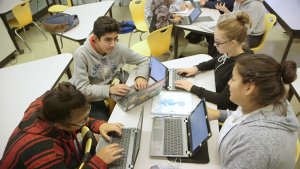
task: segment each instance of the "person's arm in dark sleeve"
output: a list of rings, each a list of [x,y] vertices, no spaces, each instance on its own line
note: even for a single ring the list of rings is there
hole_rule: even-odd
[[[224,110],[228,109],[231,110],[235,110],[237,107],[237,105],[236,105],[230,101],[229,97],[230,97],[229,87],[227,84],[221,93],[214,92],[207,90],[204,88],[193,85],[190,92],[196,95],[200,98],[205,98],[205,100],[212,103],[217,105],[218,107],[218,109]]]
[[[198,71],[205,71],[214,69],[215,65],[217,61],[218,57],[214,58],[208,61],[200,63],[201,64],[196,65],[196,66],[198,69]]]

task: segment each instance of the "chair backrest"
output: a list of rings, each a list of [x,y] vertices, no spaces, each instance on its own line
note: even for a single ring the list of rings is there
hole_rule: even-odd
[[[144,15],[145,4],[146,0],[132,0],[129,5],[129,7],[132,18],[133,21],[136,26],[140,24],[137,23],[142,22],[146,22],[144,21],[145,13]]]
[[[29,2],[28,0],[26,1],[23,2],[25,3],[22,3],[16,6],[12,9],[12,12],[14,16],[18,22],[21,28],[22,27],[23,27],[31,23],[32,23],[32,15]]]
[[[72,5],[72,0],[67,0],[67,6],[71,7]]]
[[[262,49],[266,40],[266,38],[268,35],[271,29],[277,20],[276,16],[272,14],[268,13],[266,13],[265,16],[265,31],[262,39],[260,43],[257,47],[250,49],[255,52],[256,51]]]
[[[173,26],[172,24],[166,27],[161,28],[150,33],[150,34],[147,39],[148,44],[151,54],[151,55],[155,56],[159,56],[169,51],[170,43],[171,39],[171,35]]]

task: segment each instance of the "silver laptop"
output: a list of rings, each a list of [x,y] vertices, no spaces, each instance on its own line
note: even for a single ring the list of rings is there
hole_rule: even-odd
[[[151,140],[150,151],[150,156],[156,156],[179,157],[193,157],[201,147],[211,136],[211,132],[209,122],[207,118],[207,111],[204,99],[202,100],[193,111],[190,116],[186,117],[156,117],[153,119]]]
[[[183,15],[181,16],[182,18],[180,22],[181,25],[190,25],[196,21],[201,13],[202,13],[202,10],[201,9],[196,7],[196,8],[193,9],[189,14],[190,15]]]
[[[101,137],[96,149],[98,151],[103,147],[113,143],[117,143],[125,150],[122,154],[122,158],[118,160],[115,161],[109,165],[109,169],[133,169],[137,158],[140,146],[142,129],[143,122],[144,108],[143,106],[142,108],[138,123],[137,128],[123,128],[122,132],[122,136],[118,136],[115,134],[111,134],[111,142],[105,141],[107,140],[102,137]]]
[[[177,80],[182,80],[182,79],[191,81],[192,83],[194,79],[195,78],[187,78],[184,76],[178,74],[177,71],[179,69],[172,68],[168,68],[164,65],[158,60],[154,57],[151,57],[150,60],[150,77],[155,81],[159,81],[163,79],[165,79],[165,85],[164,87],[168,90],[177,90],[177,89],[174,82]]]
[[[137,91],[134,86],[135,85],[128,87],[132,89],[131,90],[126,96],[122,96],[112,95],[111,98],[120,106],[123,111],[127,111],[133,108],[150,99],[154,97],[159,94],[163,87],[165,83],[165,79],[163,79],[159,81],[148,86],[147,87],[147,88]]]

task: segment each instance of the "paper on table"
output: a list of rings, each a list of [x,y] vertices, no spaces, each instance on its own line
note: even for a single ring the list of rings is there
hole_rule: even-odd
[[[192,97],[191,93],[184,92],[170,91],[161,91],[160,94],[153,99],[151,112],[152,114],[161,115],[189,115],[193,109],[192,98]]]

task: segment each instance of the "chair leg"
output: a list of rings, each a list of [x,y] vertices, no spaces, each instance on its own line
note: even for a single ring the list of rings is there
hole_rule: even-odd
[[[131,40],[133,33],[134,32],[131,32],[130,35],[128,45],[129,49],[130,47]]]
[[[15,34],[23,41],[27,48],[31,51],[31,49],[23,38],[17,33],[17,29],[15,29]]]
[[[27,39],[27,35],[26,32],[25,27],[22,28],[24,33],[25,38],[23,39]]]
[[[44,36],[46,39],[47,41],[48,39],[43,30],[34,22],[33,21],[34,24]]]

